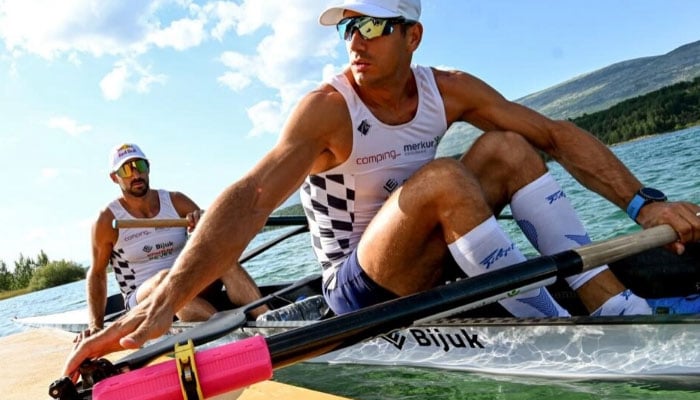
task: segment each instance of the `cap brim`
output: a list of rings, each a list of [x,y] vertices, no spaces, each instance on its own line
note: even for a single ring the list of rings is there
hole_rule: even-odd
[[[337,25],[344,17],[344,11],[347,10],[356,12],[363,15],[381,18],[390,18],[399,17],[400,15],[396,13],[377,6],[364,4],[358,4],[356,5],[347,5],[332,7],[325,10],[319,17],[319,24],[326,26],[330,26]]]

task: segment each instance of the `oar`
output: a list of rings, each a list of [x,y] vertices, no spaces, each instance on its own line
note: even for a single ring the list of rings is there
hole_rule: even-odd
[[[269,354],[272,367],[277,368],[320,355],[396,329],[409,326],[415,321],[466,305],[480,306],[504,297],[506,293],[519,289],[528,289],[550,285],[559,277],[570,276],[676,240],[676,234],[670,226],[663,225],[631,234],[565,251],[554,255],[538,257],[515,265],[383,303],[265,338],[264,342]],[[168,339],[167,344],[160,342],[137,351],[119,361],[114,365],[122,371],[138,368],[151,359],[171,351],[173,343],[183,343],[190,339],[197,343],[202,343],[216,337],[220,337],[246,320],[243,312],[237,310],[219,315],[216,319]],[[226,390],[235,390],[235,386]]]
[[[154,228],[177,227],[188,227],[188,221],[186,218],[166,219],[160,219],[141,218],[137,219],[115,219],[111,222],[114,229],[138,228]],[[307,221],[305,216],[270,216],[266,222],[266,226],[281,226],[306,225]]]
[[[186,218],[172,219],[156,219],[142,218],[140,219],[115,219],[111,222],[114,229],[138,228],[165,227],[188,227],[188,222]],[[266,223],[266,226],[282,226],[305,225],[307,224],[306,216],[301,215],[297,215],[293,216],[273,216],[269,217]],[[498,216],[498,219],[509,220],[513,219],[512,215],[503,214]]]

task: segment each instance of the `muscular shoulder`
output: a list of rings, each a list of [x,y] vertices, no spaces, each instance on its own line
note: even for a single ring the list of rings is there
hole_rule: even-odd
[[[93,237],[98,241],[110,241],[112,242],[116,240],[116,231],[113,227],[113,221],[115,217],[113,213],[109,208],[110,207],[106,207],[100,211],[97,218],[92,227],[93,233]]]
[[[352,144],[351,120],[345,100],[342,95],[330,85],[324,84],[306,95],[298,104],[288,120],[282,135],[282,142],[297,146],[302,145],[317,157],[311,172],[316,173],[340,164],[349,155]]]
[[[501,104],[507,100],[497,91],[480,79],[470,74],[463,71],[453,70],[445,70],[433,69],[437,85],[445,104],[447,114],[449,122],[460,121],[468,121],[468,116],[480,110],[496,104]]]
[[[332,86],[328,84],[323,85],[307,94],[299,103],[293,115],[295,116],[302,122],[308,123],[314,126],[329,130],[336,129],[344,124],[349,123],[349,114],[345,100],[341,94]]]

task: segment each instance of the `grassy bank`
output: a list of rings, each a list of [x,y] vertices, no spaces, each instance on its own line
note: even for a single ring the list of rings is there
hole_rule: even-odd
[[[24,288],[24,289],[13,290],[7,291],[1,291],[0,294],[0,300],[2,300],[13,297],[26,294],[32,291],[28,288]]]

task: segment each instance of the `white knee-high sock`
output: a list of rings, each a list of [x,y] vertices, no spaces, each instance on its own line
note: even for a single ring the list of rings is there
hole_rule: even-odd
[[[510,205],[514,218],[528,239],[541,254],[552,254],[571,249],[591,242],[587,232],[561,187],[550,173],[546,173],[539,178],[522,188],[514,194]],[[604,315],[624,313],[626,309],[638,314],[652,313],[644,299],[626,291],[626,296],[615,296],[610,299],[597,312],[602,310]],[[609,267],[605,265],[586,272],[566,278],[570,287],[575,290]]]
[[[491,217],[454,242],[447,245],[458,266],[469,276],[473,276],[514,264],[525,260],[525,258],[503,231],[496,221],[495,217]],[[540,317],[569,316],[570,314],[556,302],[545,288],[538,288],[498,301],[502,306],[516,317]]]

